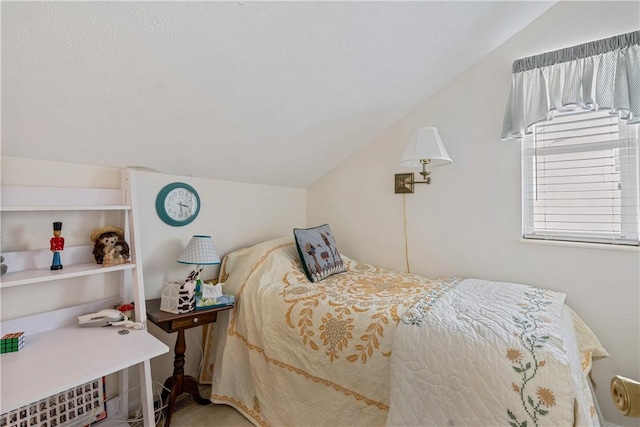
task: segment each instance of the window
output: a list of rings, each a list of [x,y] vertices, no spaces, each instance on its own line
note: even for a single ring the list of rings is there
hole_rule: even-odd
[[[638,125],[627,125],[607,110],[557,113],[552,120],[534,125],[533,133],[523,138],[522,151],[523,237],[529,239],[538,239],[632,245],[639,245],[640,231],[639,223],[640,201],[638,139]]]

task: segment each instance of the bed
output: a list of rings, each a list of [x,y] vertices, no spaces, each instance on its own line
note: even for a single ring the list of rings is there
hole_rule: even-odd
[[[215,326],[207,331],[200,382],[212,385],[210,401],[235,407],[253,423],[262,426],[449,425],[600,425],[601,421],[588,378],[592,360],[607,355],[594,334],[564,302],[564,294],[522,285],[456,278],[429,278],[385,269],[339,256],[347,270],[315,282],[309,280],[294,238],[282,238],[236,251],[224,257],[219,280],[225,283],[224,292],[236,295],[235,309],[219,313]]]

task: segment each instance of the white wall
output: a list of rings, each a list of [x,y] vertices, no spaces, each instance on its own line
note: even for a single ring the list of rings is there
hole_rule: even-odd
[[[640,252],[521,243],[520,145],[501,142],[500,135],[509,86],[512,60],[635,30],[640,26],[639,2],[560,2],[548,11],[354,156],[312,186],[308,193],[308,226],[330,223],[342,252],[356,259],[404,271],[403,201],[406,208],[411,271],[419,274],[469,277],[524,283],[567,293],[567,302],[591,327],[612,356],[596,363],[594,377],[598,386],[597,395],[607,421],[620,425],[637,425],[637,420],[623,417],[614,407],[609,394],[609,381],[615,373],[640,380]],[[393,194],[393,174],[411,171],[398,165],[410,133],[416,128],[427,125],[437,126],[454,164],[433,169],[432,185],[417,185],[415,193],[404,196]]]
[[[274,238],[278,238],[292,233],[292,228],[306,226],[306,190],[302,189],[193,178],[146,172],[137,172],[137,193],[146,299],[160,298],[162,285],[165,281],[184,280],[192,269],[176,261],[192,236],[198,234],[211,235],[220,257],[236,249]],[[201,199],[201,210],[196,220],[184,227],[172,227],[163,223],[156,213],[155,206],[156,195],[165,185],[175,181],[185,182],[197,190]],[[187,347],[185,373],[197,377],[201,354],[201,345],[202,328],[193,328],[186,331]],[[152,363],[153,379],[162,381],[173,372],[173,353],[157,357]],[[149,330],[173,349],[177,334],[168,335],[152,324]],[[201,275],[205,278],[217,278],[219,266],[207,266]]]
[[[146,299],[160,298],[163,281],[185,279],[191,269],[175,262],[193,234],[207,234],[212,236],[217,250],[221,257],[235,249],[292,233],[292,228],[306,226],[306,190],[302,189],[201,179],[147,172],[136,172],[137,209],[141,243],[139,249],[142,260]],[[6,157],[1,158],[2,185],[120,188],[120,169]],[[1,319],[9,319],[117,295],[118,282],[105,276],[105,281],[81,287],[53,282],[3,289]],[[155,198],[162,187],[174,181],[186,182],[197,190],[201,199],[201,209],[197,219],[185,227],[171,227],[161,221],[155,211]],[[6,216],[2,217],[2,251],[13,251],[34,248],[47,248],[52,234],[51,219],[40,216]],[[63,235],[67,246],[91,244],[89,235],[103,217],[86,220],[87,214],[68,213],[63,222]],[[193,328],[187,331],[187,347],[185,373],[197,377],[201,354],[202,328]],[[173,371],[173,351],[152,360],[153,380],[162,383]],[[150,323],[149,330],[173,350],[176,334],[167,334]],[[210,266],[203,271],[204,278],[217,278],[218,266]]]

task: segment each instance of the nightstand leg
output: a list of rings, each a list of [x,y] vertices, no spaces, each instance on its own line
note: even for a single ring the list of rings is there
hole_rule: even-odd
[[[169,394],[169,399],[167,407],[167,415],[164,426],[169,427],[176,399],[180,395],[184,392],[190,393],[198,404],[204,405],[212,403],[208,400],[200,396],[198,383],[194,377],[184,375],[184,371],[186,344],[184,329],[180,329],[177,333],[176,345],[175,346],[174,369],[173,376],[168,378],[164,384],[165,389],[163,389],[161,396],[163,403]],[[167,389],[171,390],[170,395]]]

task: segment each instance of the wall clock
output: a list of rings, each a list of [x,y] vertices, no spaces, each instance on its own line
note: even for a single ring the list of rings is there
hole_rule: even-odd
[[[196,190],[188,184],[180,182],[174,182],[163,187],[158,194],[156,200],[156,211],[162,221],[171,226],[183,226],[192,222],[198,215],[200,208],[200,199]]]

